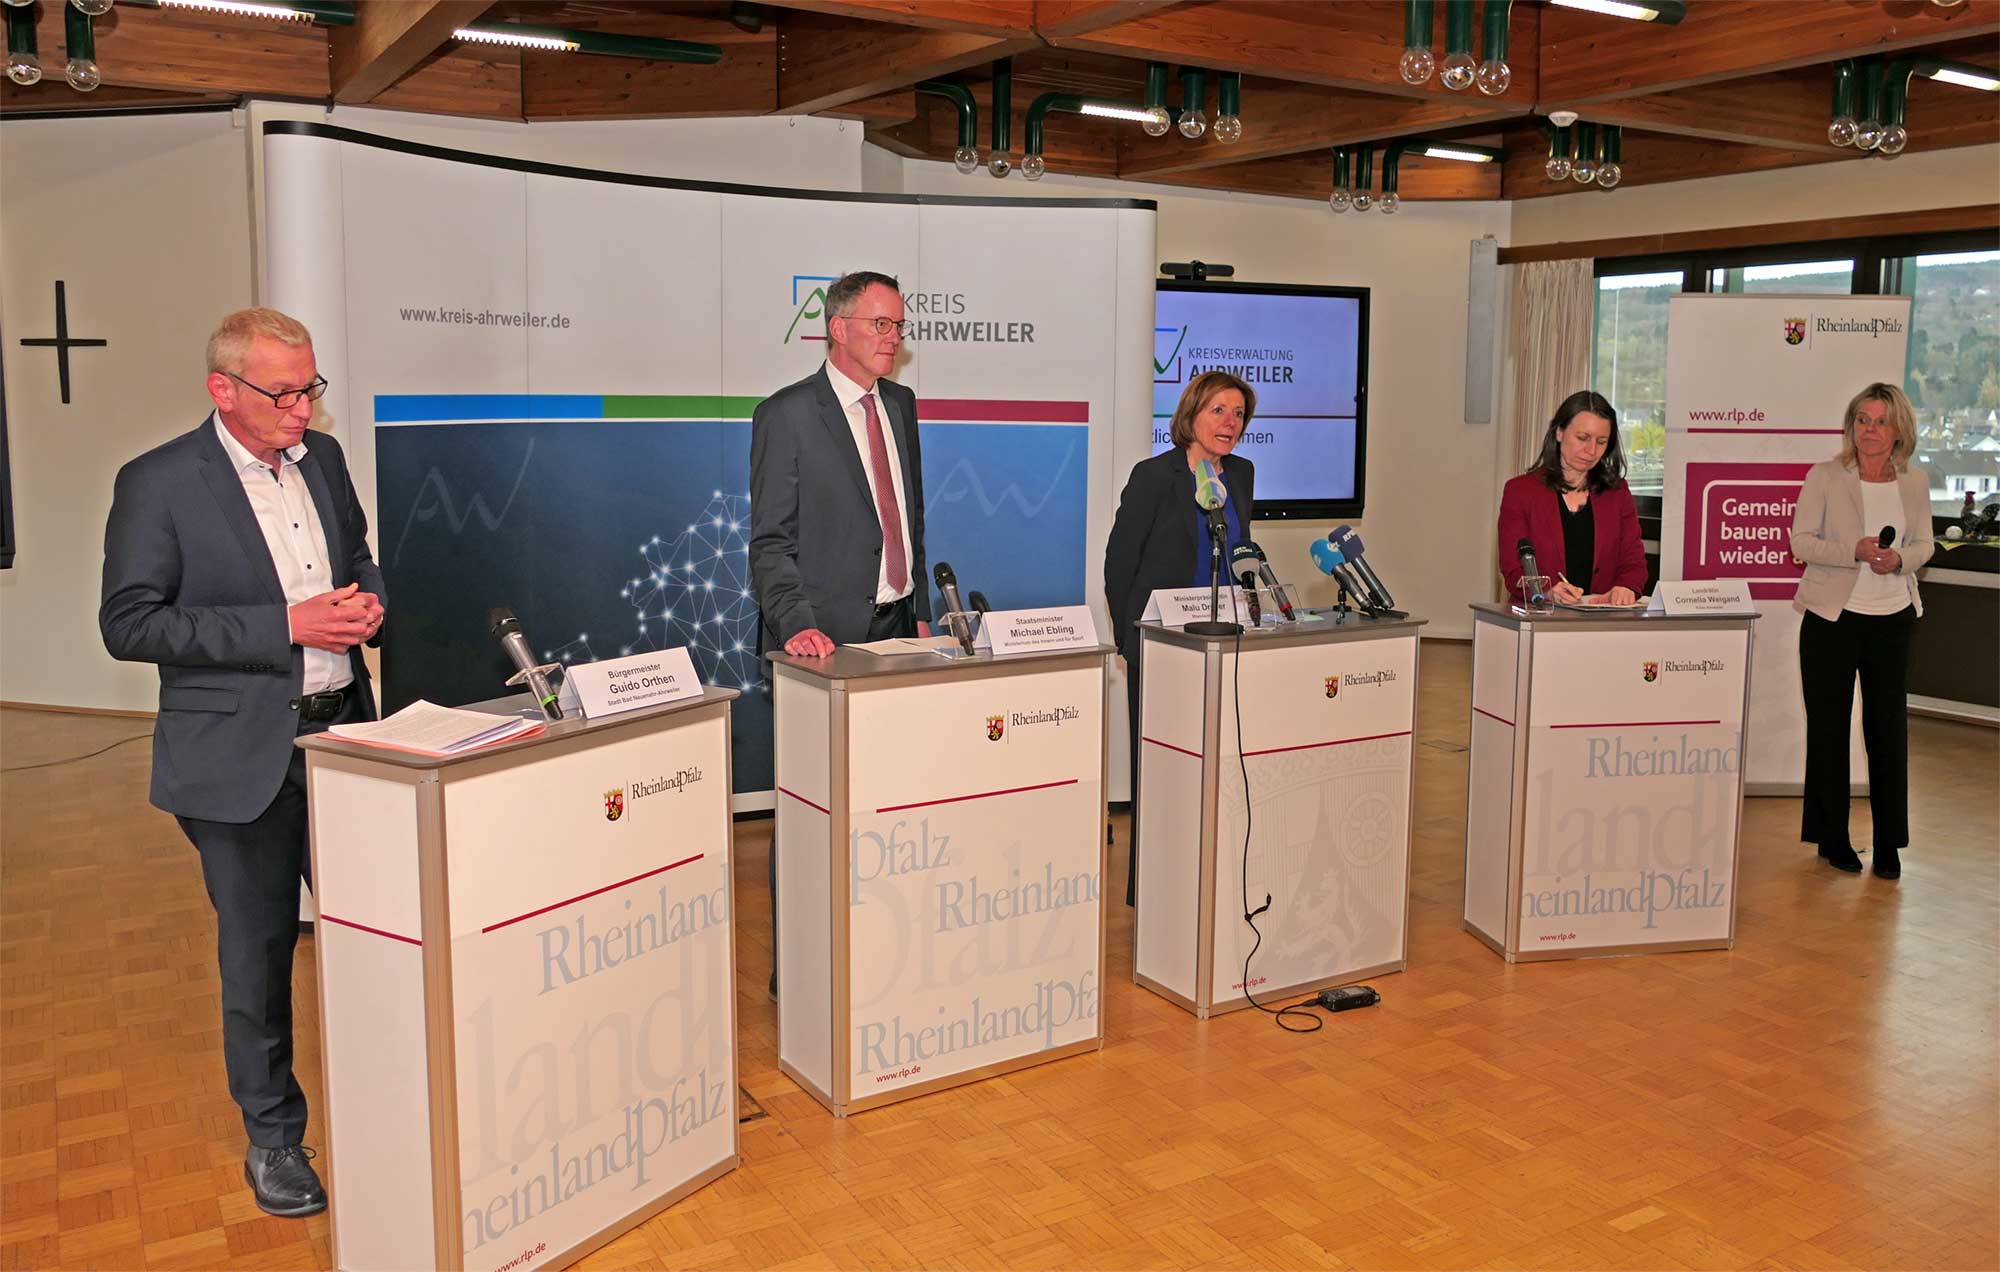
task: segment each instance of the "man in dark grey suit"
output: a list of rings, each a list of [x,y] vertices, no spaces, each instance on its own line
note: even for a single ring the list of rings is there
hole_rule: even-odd
[[[885,378],[893,369],[907,327],[898,282],[885,274],[857,271],[834,282],[826,296],[828,356],[821,369],[765,399],[753,414],[750,482],[752,526],[748,560],[762,615],[765,646],[803,657],[825,657],[841,644],[927,634],[930,606],[925,567],[921,454],[915,396],[910,390]],[[770,856],[776,947],[775,842]],[[774,967],[770,993],[778,993]]]
[[[107,650],[117,659],[156,663],[162,683],[154,739],[150,802],[173,815],[198,852],[217,923],[226,1071],[250,1141],[244,1173],[262,1210],[290,1218],[324,1211],[327,1198],[302,1143],[308,1107],[292,1069],[292,974],[302,879],[308,876],[305,768],[295,737],[375,714],[360,644],[377,639],[383,619],[382,578],[365,541],[366,525],[338,444],[325,433],[306,434],[314,403],[325,393],[306,328],[278,311],[252,308],[226,317],[209,341],[206,386],[216,410],[195,429],[136,458],[119,470],[106,532],[100,627]]]

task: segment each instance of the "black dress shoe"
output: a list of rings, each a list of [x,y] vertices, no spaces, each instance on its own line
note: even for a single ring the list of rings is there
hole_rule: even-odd
[[[1900,879],[1900,849],[1893,847],[1886,848],[1878,847],[1873,852],[1872,872],[1875,876],[1889,880]]]
[[[327,1208],[327,1198],[321,1182],[310,1162],[315,1152],[301,1145],[267,1148],[251,1145],[246,1155],[244,1172],[259,1207],[267,1213],[280,1217],[303,1217],[322,1212]]]
[[[1840,846],[1832,847],[1821,845],[1819,855],[1835,869],[1848,873],[1860,873],[1862,866],[1859,857],[1851,846]]]

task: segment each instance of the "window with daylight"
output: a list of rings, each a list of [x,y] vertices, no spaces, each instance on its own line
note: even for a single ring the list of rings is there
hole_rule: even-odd
[[[1905,386],[1915,410],[1919,445],[1917,460],[1931,473],[1934,514],[1955,517],[1963,511],[1968,494],[1978,509],[2000,497],[2000,250],[1928,253],[1886,259],[1883,290],[1913,296],[1913,309]]]
[[[1636,497],[1658,499],[1662,492],[1664,468],[1664,395],[1669,297],[1683,289],[1684,271],[1678,270],[1600,276],[1597,280],[1593,350],[1593,388],[1609,400],[1618,414],[1621,443],[1627,463],[1627,480]]]

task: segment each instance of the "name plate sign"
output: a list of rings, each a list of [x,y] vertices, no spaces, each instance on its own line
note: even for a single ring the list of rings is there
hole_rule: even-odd
[[[567,668],[566,680],[575,687],[577,698],[586,719],[596,719],[702,695],[704,691],[686,647],[606,659]]]
[[[1052,609],[992,611],[984,615],[975,647],[998,656],[1021,653],[1092,647],[1098,644],[1097,630],[1088,606],[1079,605]]]
[[[1184,589],[1160,589],[1153,592],[1141,617],[1142,621],[1155,622],[1168,626],[1183,626],[1189,622],[1208,621],[1211,617],[1209,588],[1188,588]],[[1221,590],[1218,616],[1221,621],[1247,622],[1248,608],[1238,587],[1226,587]]]
[[[1645,613],[1675,616],[1752,616],[1758,612],[1750,594],[1748,581],[1739,579],[1659,581],[1647,604]]]

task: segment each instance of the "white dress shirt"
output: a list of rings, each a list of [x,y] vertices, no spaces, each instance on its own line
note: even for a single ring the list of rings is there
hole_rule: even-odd
[[[295,604],[333,589],[326,537],[307,484],[296,466],[308,450],[305,440],[280,453],[280,467],[276,470],[253,456],[216,417],[214,426],[222,445],[238,475],[273,561],[288,604]],[[348,656],[305,646],[302,695],[346,686],[354,679]]]
[[[899,451],[891,419],[879,389],[879,382],[865,390],[841,372],[830,361],[825,364],[826,373],[848,422],[875,507],[880,507],[880,501],[871,464],[866,418],[860,400],[865,396],[872,397],[881,429],[893,486],[893,499],[903,545],[906,571],[914,571],[914,566]],[[888,580],[887,555],[885,551],[878,569],[877,604],[885,604],[912,594],[915,583],[914,574],[902,589],[893,588]]]
[[[1908,585],[1899,573],[1877,574],[1868,564],[1856,561],[1858,572],[1852,593],[1843,608],[1859,614],[1880,615],[1897,613],[1910,605]],[[1898,481],[1872,482],[1863,480],[1859,483],[1862,494],[1864,525],[1872,528],[1887,526],[1895,530],[1891,546],[1900,547],[1904,539],[1905,517]]]

